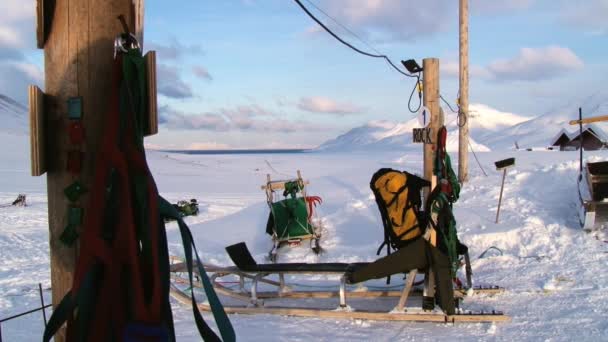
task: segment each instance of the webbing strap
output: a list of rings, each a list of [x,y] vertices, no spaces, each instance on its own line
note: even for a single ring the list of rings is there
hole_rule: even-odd
[[[43,336],[43,341],[48,342],[67,321],[71,319],[75,309],[78,309],[78,325],[80,341],[86,341],[86,324],[93,315],[94,303],[92,300],[92,293],[96,292],[99,282],[99,278],[102,272],[101,265],[96,263],[85,275],[82,285],[74,296],[71,290],[67,292],[58,306],[53,309],[53,313],[50,318],[45,328]]]
[[[236,340],[235,334],[234,330],[214,289],[199,258],[190,230],[181,217],[179,213],[170,203],[159,195],[159,209],[161,216],[177,220],[182,239],[189,278],[192,303],[193,312],[198,330],[205,341],[221,341],[214,331],[209,327],[202,317],[194,295],[193,284],[192,250],[194,249],[197,263],[198,272],[203,284],[203,287],[210,305],[212,313],[224,342],[231,342]]]
[[[68,291],[60,303],[53,309],[53,313],[49,319],[44,331],[43,338],[43,342],[47,342],[51,340],[55,334],[61,327],[69,318],[72,314],[76,306],[76,302],[72,295],[72,291]]]

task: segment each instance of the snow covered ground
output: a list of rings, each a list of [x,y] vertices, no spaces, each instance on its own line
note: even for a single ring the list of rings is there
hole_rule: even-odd
[[[477,154],[489,176],[485,177],[470,155],[470,178],[454,208],[460,237],[470,248],[475,284],[500,284],[508,289],[504,294],[493,296],[476,295],[465,299],[463,307],[473,309],[499,308],[512,316],[512,322],[501,324],[463,324],[405,323],[266,316],[235,315],[230,317],[240,341],[379,341],[434,340],[567,341],[607,341],[608,323],[606,311],[608,307],[608,237],[606,232],[585,233],[578,227],[576,177],[578,170],[578,152],[556,152],[494,151]],[[298,168],[310,182],[309,193],[324,198],[318,212],[326,229],[322,243],[326,253],[316,257],[305,246],[285,250],[279,257],[283,261],[331,262],[369,261],[376,258],[375,252],[383,237],[379,213],[368,185],[371,175],[380,167],[391,167],[417,173],[421,171],[422,158],[419,152],[390,152],[319,152],[298,154],[248,155],[184,155],[150,151],[147,156],[161,193],[171,201],[196,197],[201,204],[200,216],[187,218],[203,261],[223,265],[232,265],[223,249],[230,244],[245,240],[257,260],[263,260],[271,245],[264,231],[268,213],[264,195],[260,188],[268,172],[276,179],[294,174]],[[0,141],[9,143],[16,149],[3,149],[0,170],[0,204],[9,203],[20,193],[27,193],[29,206],[0,208],[0,318],[39,306],[37,284],[42,282],[46,301],[50,301],[50,281],[46,208],[46,189],[44,178],[30,178],[27,145],[24,137],[0,134]],[[3,341],[39,341],[43,330],[41,313],[37,313],[1,324]],[[175,303],[174,309],[179,341],[199,341],[190,310]],[[500,223],[494,223],[502,173],[495,171],[493,161],[515,156],[517,165],[507,174]],[[170,252],[180,254],[180,240],[176,225],[169,224]],[[608,151],[586,154],[595,160],[608,160]],[[497,246],[505,254],[490,250],[482,260],[477,257],[490,246]],[[419,306],[415,297],[408,305]]]

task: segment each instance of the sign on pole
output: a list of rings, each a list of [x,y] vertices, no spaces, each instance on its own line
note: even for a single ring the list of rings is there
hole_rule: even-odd
[[[414,128],[413,131],[413,142],[415,143],[432,144],[431,135],[432,129],[429,127],[425,127],[423,128]]]

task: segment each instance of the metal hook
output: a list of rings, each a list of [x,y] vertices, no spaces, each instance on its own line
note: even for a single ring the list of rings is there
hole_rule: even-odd
[[[125,53],[132,49],[141,49],[139,42],[134,34],[130,32],[124,16],[121,14],[116,18],[120,21],[124,31],[124,33],[119,35],[115,38],[114,45],[114,60],[119,52]]]

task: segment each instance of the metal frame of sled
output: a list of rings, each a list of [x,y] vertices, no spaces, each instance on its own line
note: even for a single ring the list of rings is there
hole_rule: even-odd
[[[412,287],[418,270],[409,270],[405,285],[402,291],[347,291],[345,274],[350,267],[365,265],[369,263],[352,264],[340,263],[309,264],[303,263],[275,264],[256,264],[243,243],[226,248],[237,267],[225,267],[207,266],[207,272],[212,274],[210,278],[216,291],[220,294],[242,301],[244,304],[240,306],[224,306],[227,313],[257,314],[261,313],[294,316],[402,321],[462,322],[498,322],[509,321],[510,317],[496,311],[488,312],[448,315],[441,313],[430,313],[404,307],[410,295],[419,295],[423,292]],[[311,274],[317,275],[321,273],[341,275],[339,291],[302,291],[290,292],[287,288],[284,278],[285,273],[302,275]],[[265,307],[264,299],[334,298],[339,296],[339,307],[335,310],[292,307]],[[390,312],[359,310],[352,310],[346,303],[346,297],[358,298],[399,297],[398,303]],[[171,288],[172,295],[179,301],[185,304],[191,304],[190,297],[177,287],[175,283],[184,282],[178,277],[173,277],[174,283]],[[237,276],[239,280],[239,291],[230,289],[216,280],[229,275]],[[277,292],[258,292],[259,283],[277,286]],[[484,289],[478,289],[473,292],[491,294],[503,292],[501,288],[492,287]],[[171,273],[184,272],[186,266],[182,263],[171,265]],[[455,297],[461,298],[466,294],[466,290],[456,289]],[[245,291],[245,278],[252,280],[250,292]],[[207,304],[199,304],[201,310],[210,310]],[[279,281],[268,279],[270,275],[278,275]]]

